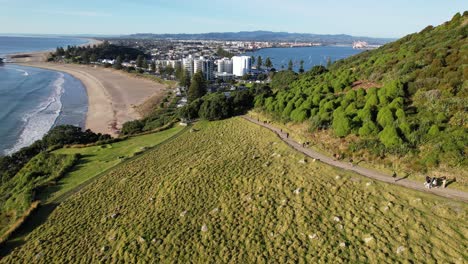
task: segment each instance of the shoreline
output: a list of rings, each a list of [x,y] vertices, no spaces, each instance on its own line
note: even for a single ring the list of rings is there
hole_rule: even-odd
[[[86,91],[88,102],[85,123],[85,129],[89,129],[96,133],[109,134],[113,137],[119,136],[120,130],[125,122],[131,121],[142,117],[136,110],[137,106],[142,104],[150,98],[159,97],[162,99],[166,93],[167,86],[150,80],[131,76],[122,71],[90,65],[69,64],[46,62],[49,51],[38,51],[34,52],[27,52],[7,55],[10,59],[9,63],[21,66],[39,68],[64,73],[70,75],[81,82]],[[92,39],[88,39],[91,40],[78,46],[98,45],[103,41]],[[10,58],[16,55],[23,56],[18,58]]]
[[[123,123],[141,118],[141,115],[136,111],[135,107],[142,104],[147,100],[155,96],[163,97],[167,87],[163,84],[159,84],[149,80],[129,76],[123,72],[112,69],[107,69],[95,66],[72,64],[62,64],[37,61],[28,61],[30,62],[13,63],[22,66],[39,68],[68,74],[80,81],[86,90],[88,101],[88,110],[86,114],[85,129],[90,129],[94,132],[98,133],[109,134],[114,137],[118,136],[122,127]]]

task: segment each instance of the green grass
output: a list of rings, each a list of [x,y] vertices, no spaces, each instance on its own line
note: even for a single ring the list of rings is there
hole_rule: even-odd
[[[302,164],[303,155],[291,149],[270,131],[238,118],[221,121],[196,123],[197,132],[187,133],[113,169],[57,207],[43,224],[28,235],[25,243],[0,261],[4,263],[18,262],[61,263],[81,262],[86,263],[107,262],[146,263],[150,262],[239,263],[267,262],[280,263],[328,262],[335,263],[393,263],[397,262],[422,263],[463,263],[467,258],[467,235],[466,204],[378,182],[310,160]]]
[[[74,169],[70,172],[55,186],[47,189],[41,193],[39,198],[44,201],[50,201],[72,189],[86,181],[111,168],[131,157],[168,139],[181,131],[183,127],[178,126],[173,128],[156,133],[140,136],[133,137],[123,141],[111,144],[82,148],[67,148],[58,150],[53,153],[60,154],[81,154],[82,157]]]

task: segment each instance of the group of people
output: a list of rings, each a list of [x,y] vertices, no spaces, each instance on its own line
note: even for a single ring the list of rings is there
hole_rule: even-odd
[[[424,185],[426,188],[431,189],[432,187],[437,188],[439,187],[439,182],[442,181],[442,187],[446,189],[447,179],[446,177],[439,178],[435,177],[432,178],[428,176],[426,176],[426,181],[425,179]]]

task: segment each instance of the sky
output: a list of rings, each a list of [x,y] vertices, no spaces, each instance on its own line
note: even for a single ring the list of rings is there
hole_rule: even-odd
[[[186,33],[231,32],[261,30],[324,34],[347,34],[357,36],[398,38],[421,30],[428,25],[438,25],[450,19],[457,12],[463,12],[468,9],[468,2],[464,0],[311,0],[220,0],[216,1],[200,0],[55,0],[0,0],[0,34],[91,34],[116,35],[138,33]]]

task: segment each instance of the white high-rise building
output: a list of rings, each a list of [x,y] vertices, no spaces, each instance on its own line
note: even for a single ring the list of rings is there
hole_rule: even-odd
[[[187,56],[189,57],[183,59],[182,61],[182,65],[184,70],[190,74],[188,75],[192,76],[194,73],[194,61],[191,55]]]
[[[233,66],[233,74],[236,76],[240,77],[245,75],[246,74],[250,73],[251,69],[251,57],[247,56],[235,56],[232,58]]]
[[[218,65],[217,72],[220,73],[232,73],[233,71],[233,63],[231,59],[227,58],[225,58],[217,60],[217,67]]]
[[[201,72],[202,72],[203,64],[204,59],[202,58],[198,58],[200,59],[195,59],[193,63],[194,67],[194,71],[193,71],[194,73]]]

